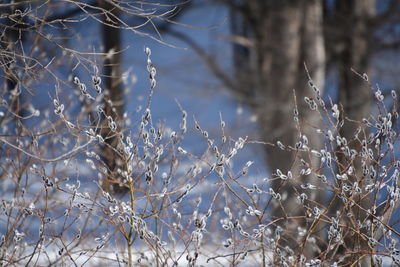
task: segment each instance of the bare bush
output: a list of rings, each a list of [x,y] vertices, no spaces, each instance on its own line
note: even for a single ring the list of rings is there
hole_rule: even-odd
[[[139,266],[256,265],[271,266],[340,266],[351,261],[353,266],[360,265],[365,258],[380,267],[384,261],[399,266],[398,225],[400,162],[398,158],[398,99],[396,90],[386,96],[370,82],[366,74],[359,75],[375,100],[375,107],[369,117],[360,122],[347,119],[340,104],[325,100],[310,76],[309,85],[314,94],[298,100],[293,92],[293,121],[298,141],[292,144],[279,141],[274,144],[254,141],[246,137],[233,137],[226,131],[222,113],[220,120],[220,135],[211,135],[195,118],[192,126],[188,121],[188,113],[180,104],[181,123],[174,126],[154,121],[152,117],[152,99],[156,89],[156,65],[152,61],[150,47],[144,49],[149,77],[147,105],[143,108],[138,108],[130,124],[127,116],[119,111],[120,103],[112,102],[110,86],[103,87],[103,80],[111,78],[100,71],[104,64],[121,51],[89,51],[70,24],[91,19],[105,24],[109,15],[111,21],[118,21],[118,28],[149,36],[126,24],[116,13],[93,4],[66,0],[50,2],[34,1],[0,4],[3,31],[0,51],[2,78],[0,116],[0,180],[1,188],[0,231],[0,265],[5,266],[81,266],[86,265]],[[245,146],[253,143],[268,146],[273,150],[284,150],[294,155],[290,171],[274,170],[268,177],[253,184],[248,183],[249,170],[255,166],[251,159],[238,168],[234,163]],[[138,16],[150,23],[154,17],[161,19],[173,10],[144,9],[141,2],[110,2],[117,11]],[[293,214],[284,203],[288,199],[287,190],[271,189],[272,182],[293,190],[301,209],[299,215],[276,217],[271,212],[272,206],[281,206],[284,214]],[[194,153],[182,142],[188,130],[193,128],[203,138],[206,149],[201,153]],[[305,105],[324,123],[313,126],[303,119],[298,105]],[[345,121],[353,127],[354,137],[348,140],[340,134]],[[308,137],[309,132],[315,133],[322,141],[323,147],[313,147]],[[113,152],[116,163],[111,170],[109,159],[103,156],[105,150]],[[318,256],[310,258],[302,254],[306,247]],[[294,221],[302,221],[302,227],[295,229],[289,224]],[[322,193],[327,197],[319,203],[314,196]],[[115,184],[124,189],[117,192],[108,189]]]

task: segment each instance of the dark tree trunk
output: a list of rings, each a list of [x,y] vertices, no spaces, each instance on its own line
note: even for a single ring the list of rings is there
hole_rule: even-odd
[[[230,10],[230,28],[232,35],[233,42],[232,43],[232,49],[233,55],[232,62],[234,69],[235,84],[244,85],[247,86],[242,86],[236,90],[241,90],[240,95],[246,95],[248,99],[239,99],[243,102],[254,97],[254,88],[255,84],[253,80],[249,74],[253,72],[253,69],[251,63],[251,53],[250,48],[242,44],[236,39],[241,38],[248,40],[250,33],[249,25],[245,21],[242,15],[237,12]],[[240,5],[240,1],[235,1],[236,4]]]
[[[104,61],[103,73],[105,89],[105,113],[112,118],[118,127],[117,131],[121,131],[122,121],[124,110],[122,75],[121,35],[118,21],[119,11],[110,1],[100,1],[99,5],[104,9],[102,29],[104,52],[106,54]],[[123,182],[121,177],[118,173],[118,169],[124,170],[124,160],[122,154],[118,149],[120,135],[110,129],[109,119],[105,118],[102,130],[102,135],[106,142],[103,148],[102,155],[108,168],[109,174],[106,180],[103,181],[103,188],[110,191],[119,192],[124,191],[120,182]]]
[[[4,14],[13,15],[13,18],[11,19],[7,17],[3,19],[5,23],[5,27],[4,31],[2,35],[1,44],[5,50],[10,52],[9,54],[2,57],[2,70],[4,74],[5,84],[8,91],[12,94],[11,105],[11,109],[13,113],[19,116],[23,116],[23,111],[21,105],[21,94],[14,94],[22,90],[22,85],[20,79],[23,78],[17,76],[18,71],[15,66],[17,66],[17,62],[22,59],[18,57],[11,57],[12,53],[17,52],[18,54],[20,50],[19,48],[23,41],[25,33],[19,29],[22,28],[23,17],[14,14],[15,10],[15,6],[11,5],[10,7],[5,7],[0,9],[0,12]],[[16,118],[18,122],[16,123],[20,123],[22,121]],[[18,7],[23,10],[25,6]]]
[[[353,149],[360,153],[362,147],[360,141],[368,138],[368,132],[359,122],[368,117],[371,111],[371,89],[367,82],[361,77],[354,72],[356,72],[362,75],[369,74],[369,67],[372,51],[372,33],[368,27],[368,20],[375,14],[375,0],[341,0],[337,2],[336,17],[337,25],[342,45],[337,62],[339,86],[339,101],[343,107],[341,119],[345,122],[340,130],[340,135],[348,141],[350,149]],[[373,252],[368,244],[368,239],[360,234],[351,234],[352,231],[346,229],[345,243],[342,248],[342,253],[345,254],[353,253],[344,262],[350,264],[359,261],[362,266],[372,266],[371,257],[367,256],[360,257],[367,252]],[[370,182],[363,175],[363,165],[370,163],[357,157],[353,161],[341,153],[338,156],[340,164],[338,167],[338,173],[344,173],[351,164],[354,168],[354,174],[349,177],[350,186],[356,182],[362,189]],[[354,206],[350,208],[345,205],[341,204],[343,212],[355,214],[353,216],[362,222],[364,222],[368,215],[363,211],[370,209],[373,204],[372,199],[364,192],[354,197],[354,201],[360,206]],[[354,221],[350,219],[345,223],[353,229],[359,228]],[[355,137],[355,132],[360,126],[362,129],[358,141]],[[358,229],[360,233],[364,233],[369,237],[368,229]]]
[[[325,56],[322,25],[322,1],[249,1],[242,2],[243,17],[247,19],[246,24],[250,25],[254,39],[254,47],[252,51],[256,60],[251,72],[246,71],[247,81],[254,81],[254,85],[246,83],[256,89],[248,94],[254,98],[248,102],[259,119],[259,129],[262,140],[275,143],[280,140],[284,145],[294,147],[296,142],[300,140],[299,134],[306,135],[309,141],[308,146],[318,150],[321,146],[321,138],[316,132],[314,128],[306,126],[306,124],[319,126],[319,118],[318,113],[309,111],[309,107],[304,102],[304,97],[314,97],[314,92],[308,85],[308,79],[304,64],[305,63],[315,84],[321,88],[321,95],[324,86]],[[308,228],[305,218],[293,217],[305,214],[306,208],[296,199],[304,190],[300,189],[300,184],[308,182],[309,178],[299,175],[300,169],[300,158],[305,159],[313,170],[318,168],[318,161],[307,153],[295,153],[270,146],[266,146],[267,165],[273,174],[278,169],[285,173],[291,170],[294,177],[292,181],[276,179],[271,184],[274,191],[282,194],[282,201],[273,200],[272,215],[274,219],[283,219],[278,223],[283,229],[283,235],[278,244],[283,247],[288,246],[296,251],[301,251],[309,257],[314,256],[318,251],[318,246],[310,243],[298,235],[298,227]],[[296,124],[293,119],[294,103],[294,89],[300,114],[300,130],[296,129]],[[247,56],[245,52],[234,47],[234,59],[239,60]],[[310,201],[320,201],[322,197],[319,193],[309,194]],[[315,179],[312,184],[320,186]],[[237,31],[241,28],[236,26]]]

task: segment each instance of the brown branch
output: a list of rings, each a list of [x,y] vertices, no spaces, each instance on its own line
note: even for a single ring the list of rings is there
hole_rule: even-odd
[[[396,41],[388,42],[381,42],[377,44],[377,51],[384,50],[396,50],[400,48],[400,40],[394,40]]]
[[[230,78],[220,66],[215,58],[188,36],[180,32],[172,30],[168,30],[168,34],[175,37],[184,42],[192,49],[209,68],[216,77],[221,81],[225,88],[232,92],[237,99],[242,101],[247,104],[251,105],[255,101],[251,96],[251,94],[247,94],[241,90],[239,86],[236,84],[234,79]]]

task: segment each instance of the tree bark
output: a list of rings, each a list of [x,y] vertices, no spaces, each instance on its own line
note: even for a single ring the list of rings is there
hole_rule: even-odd
[[[245,86],[241,86],[236,90],[241,90],[241,92],[237,92],[242,96],[246,96],[245,98],[241,97],[240,101],[249,104],[247,100],[254,98],[254,82],[250,75],[253,71],[251,60],[251,53],[250,48],[237,43],[238,42],[232,42],[232,61],[235,80],[234,83],[240,85],[247,85]],[[232,9],[230,11],[230,30],[233,37],[238,37],[248,39],[250,32],[249,25],[245,21],[242,15]],[[240,5],[240,1],[234,1],[233,0],[234,4]]]
[[[322,1],[286,1],[253,1],[243,2],[243,9],[249,13],[243,14],[251,28],[254,38],[256,63],[251,72],[247,72],[248,80],[254,80],[254,103],[251,107],[259,119],[259,129],[262,140],[274,143],[279,141],[288,146],[294,147],[296,142],[300,141],[300,130],[302,135],[306,135],[309,141],[308,146],[318,150],[321,146],[321,138],[316,132],[314,128],[306,126],[306,124],[318,126],[320,122],[318,112],[309,112],[309,107],[304,102],[304,97],[314,97],[314,92],[308,85],[308,79],[304,64],[305,63],[314,82],[323,92],[325,72],[325,58],[324,41],[322,25]],[[307,193],[310,201],[320,201],[322,197],[318,193],[311,194],[300,188],[300,184],[310,182],[309,178],[299,175],[300,169],[300,157],[308,162],[311,168],[318,169],[318,161],[307,153],[297,153],[295,158],[292,151],[281,150],[275,147],[266,146],[267,165],[272,173],[279,169],[285,173],[292,170],[294,179],[283,181],[279,179],[274,179],[271,185],[274,191],[282,194],[282,201],[273,201],[272,214],[273,218],[283,218],[279,224],[283,229],[282,238],[279,242],[280,247],[288,246],[293,250],[306,254],[309,258],[315,256],[318,251],[317,245],[302,238],[298,233],[298,226],[306,229],[310,226],[305,218],[295,220],[290,218],[305,215],[305,207],[296,198],[303,192]],[[298,130],[293,119],[294,103],[293,89],[295,90],[300,114],[300,129]],[[235,54],[240,51],[234,47],[234,57],[243,56]],[[311,182],[317,186],[321,186],[315,179]]]
[[[368,118],[371,111],[371,89],[367,82],[358,75],[351,70],[353,70],[361,74],[369,74],[370,70],[369,65],[372,52],[372,33],[368,26],[369,19],[375,15],[375,0],[341,0],[337,2],[337,15],[336,24],[339,30],[342,34],[341,38],[342,44],[337,63],[339,86],[339,101],[343,107],[341,119],[344,123],[340,130],[340,135],[348,141],[350,149],[353,149],[360,153],[362,149],[360,141],[355,138],[355,132],[359,126],[363,128],[360,134],[360,140],[368,138],[368,130],[359,123],[364,118]],[[352,253],[351,256],[346,258],[344,264],[352,264],[358,261],[363,266],[372,266],[371,256],[362,256],[367,252],[373,252],[368,244],[368,239],[364,236],[371,236],[367,229],[358,229],[360,234],[351,235],[351,231],[346,231],[349,235],[345,236],[345,242],[340,253],[356,252],[360,253]],[[352,160],[340,153],[338,156],[339,160],[338,173],[345,173],[349,166],[354,166],[354,173],[349,176],[349,185],[353,185],[356,181],[361,189],[370,182],[363,174],[363,165],[370,164],[359,157]],[[372,200],[364,190],[361,194],[354,196],[353,199],[358,205],[351,208],[347,207],[342,203],[340,209],[347,213],[351,212],[359,221],[364,222],[368,216],[364,210],[370,209],[373,204]],[[355,229],[359,228],[354,221],[349,219],[345,223]],[[341,204],[333,206],[337,207]]]
[[[115,5],[110,1],[100,1],[98,5],[104,9],[102,32],[104,51],[106,54],[104,61],[103,73],[105,88],[105,114],[111,117],[118,127],[118,131],[121,130],[124,108],[122,78],[122,64],[121,43],[121,36],[118,19],[119,11]],[[115,132],[110,130],[109,123],[109,119],[105,118],[102,129],[102,135],[106,143],[103,147],[102,156],[108,168],[109,173],[102,185],[105,190],[116,192],[121,192],[125,191],[120,182],[123,182],[121,175],[118,174],[118,169],[124,170],[124,160],[118,149],[120,135]]]
[[[23,26],[21,22],[25,19],[19,15],[20,16],[14,15],[15,9],[15,5],[10,5],[12,6],[0,8],[0,12],[4,14],[8,14],[10,17],[13,16],[12,20],[8,17],[4,19],[5,23],[1,43],[5,50],[10,52],[20,52],[19,46],[20,46],[25,38],[24,31],[18,30]],[[15,62],[22,60],[18,57],[11,58],[11,53],[9,55],[5,54],[2,60],[2,71],[4,72],[5,86],[8,92],[13,94],[17,92],[22,90],[22,82],[19,80],[23,78],[18,76],[19,69],[18,71],[15,67],[19,65]],[[16,114],[22,117],[23,115],[23,110],[21,106],[22,102],[21,103],[22,94],[18,94],[12,96],[10,109]],[[19,124],[23,122],[16,117],[17,125],[16,125],[19,129]],[[23,11],[24,5],[20,6]]]

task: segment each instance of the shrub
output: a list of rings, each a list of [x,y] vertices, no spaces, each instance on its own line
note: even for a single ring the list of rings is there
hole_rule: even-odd
[[[367,76],[362,76],[374,95],[376,108],[372,115],[360,122],[348,120],[341,112],[340,103],[326,103],[310,78],[309,85],[314,89],[315,95],[293,101],[294,119],[300,139],[296,144],[254,142],[245,137],[234,138],[228,135],[222,115],[220,121],[221,135],[212,135],[195,120],[194,125],[188,124],[188,114],[181,105],[181,124],[174,127],[152,120],[152,99],[156,85],[156,69],[151,59],[151,49],[146,47],[149,88],[146,108],[136,110],[137,121],[121,123],[105,109],[105,105],[116,106],[106,98],[107,92],[103,87],[96,60],[81,61],[83,68],[76,75],[62,80],[55,73],[63,64],[58,58],[44,66],[24,54],[13,53],[8,49],[2,49],[4,84],[12,82],[13,86],[2,86],[1,91],[0,180],[1,184],[0,235],[0,258],[2,266],[75,265],[123,264],[148,266],[199,265],[219,265],[340,266],[349,255],[357,255],[356,265],[364,258],[369,258],[380,267],[384,260],[399,265],[398,252],[399,162],[397,158],[398,140],[398,100],[395,90],[388,97],[369,83]],[[250,185],[246,180],[253,165],[251,159],[239,168],[232,166],[242,149],[250,143],[257,143],[292,152],[297,156],[291,171],[273,170],[269,177]],[[268,186],[273,179],[292,185],[300,205],[299,216],[274,217],[270,212],[272,205],[280,205],[287,197],[287,192],[274,190]],[[189,128],[194,128],[203,139],[207,149],[201,153],[194,153],[182,142]],[[323,121],[323,125],[308,125],[301,121],[301,112],[297,107],[297,101],[304,101]],[[108,166],[101,154],[106,146],[118,156],[118,179],[110,179]],[[324,147],[310,147],[303,127],[311,127],[320,134]],[[37,93],[41,97],[40,87],[48,90],[51,101],[30,101],[22,91]],[[354,138],[347,140],[339,135],[345,120],[354,126]],[[103,189],[105,182],[126,189],[117,193]],[[306,222],[296,229],[286,223],[292,220]],[[311,200],[313,194],[322,194],[326,197],[320,202]],[[314,251],[315,257],[304,256],[307,245]],[[302,183],[304,175],[316,182]],[[347,239],[352,239],[353,247],[346,247]],[[72,64],[80,56],[75,50],[73,57]],[[117,141],[113,146],[106,141],[112,138]],[[288,241],[296,243],[287,247]]]

